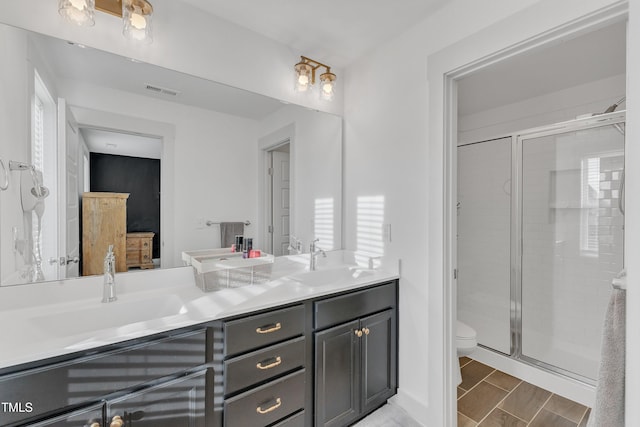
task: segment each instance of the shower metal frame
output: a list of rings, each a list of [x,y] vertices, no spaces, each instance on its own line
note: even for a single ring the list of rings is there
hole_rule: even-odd
[[[582,383],[594,386],[597,381],[522,354],[522,256],[523,250],[522,227],[522,207],[523,195],[522,182],[523,140],[607,126],[612,126],[626,122],[626,110],[616,112],[601,114],[533,128],[506,135],[485,139],[479,141],[461,144],[457,147],[504,138],[511,138],[511,165],[510,236],[510,353],[507,357],[570,379]],[[501,351],[479,344],[482,347],[493,352],[504,355]]]

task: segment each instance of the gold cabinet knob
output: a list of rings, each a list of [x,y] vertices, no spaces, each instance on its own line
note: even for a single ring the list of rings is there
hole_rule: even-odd
[[[369,329],[365,327],[364,329],[363,327],[363,331],[365,335],[369,335],[370,331]]]
[[[122,427],[124,426],[124,422],[121,417],[122,416],[117,415],[113,417],[109,427]]]
[[[356,336],[358,337],[362,337],[363,333],[363,331],[361,330],[356,330],[354,331]]]
[[[95,422],[94,422],[90,424],[90,427],[101,427],[100,424],[101,423]]]

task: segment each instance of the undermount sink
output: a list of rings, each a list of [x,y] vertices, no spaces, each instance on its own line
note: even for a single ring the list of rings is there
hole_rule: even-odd
[[[186,310],[180,298],[174,295],[164,295],[147,298],[128,300],[123,298],[111,303],[93,303],[82,308],[57,313],[45,314],[31,319],[32,325],[52,335],[65,336],[80,334],[108,328],[124,326],[130,324],[163,317],[184,314]]]
[[[334,284],[338,282],[343,282],[366,278],[374,274],[375,270],[356,267],[342,267],[338,268],[323,269],[312,271],[307,271],[290,276],[291,279],[302,284],[309,286],[320,286]]]

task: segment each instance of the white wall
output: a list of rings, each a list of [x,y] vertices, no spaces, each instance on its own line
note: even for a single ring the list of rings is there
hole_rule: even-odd
[[[454,350],[445,346],[445,320],[452,302],[446,298],[448,294],[444,286],[444,230],[443,74],[452,70],[612,3],[614,1],[535,1],[457,0],[449,3],[435,14],[397,38],[382,46],[347,69],[345,108],[345,228],[347,248],[356,247],[357,198],[362,195],[383,194],[386,202],[385,217],[393,226],[393,241],[385,246],[387,253],[402,259],[400,294],[400,368],[398,401],[415,417],[427,426],[453,425],[451,405],[455,391],[451,385],[445,390],[446,369],[451,361],[443,358]],[[441,50],[437,56],[427,57]]]
[[[303,249],[307,253],[310,242],[316,238],[320,238],[319,247],[328,250],[342,248],[342,119],[338,116],[300,108],[295,106],[287,106],[269,115],[260,122],[260,133],[259,148],[263,150],[287,137],[291,138],[291,169],[292,179],[290,196],[292,206],[291,227],[292,233],[304,244]],[[316,226],[322,221],[325,225],[323,234],[315,234]],[[325,209],[332,211],[329,219],[326,215]]]
[[[18,2],[0,2],[0,21],[12,25],[82,44],[211,80],[323,111],[341,114],[343,105],[342,73],[339,68],[332,71],[338,75],[335,99],[331,102],[321,101],[315,97],[307,97],[293,92],[293,67],[299,60],[299,56],[304,54],[251,31],[211,15],[179,0],[154,0],[154,40],[151,45],[139,46],[128,44],[121,34],[121,20],[104,13],[96,13],[95,26],[87,28],[70,25],[58,14],[56,1],[22,0]]]

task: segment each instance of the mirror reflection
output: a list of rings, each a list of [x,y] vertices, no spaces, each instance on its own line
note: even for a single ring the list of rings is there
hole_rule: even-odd
[[[292,241],[303,243],[292,248],[303,250],[316,237],[324,250],[341,247],[341,117],[289,105],[267,97],[5,25],[0,25],[0,54],[4,59],[0,74],[0,84],[3,90],[0,102],[0,182],[7,178],[7,189],[0,192],[0,277],[3,286],[97,274],[101,274],[108,245],[114,245],[117,271],[183,266],[182,252],[227,247],[230,236],[240,233],[253,239],[253,247],[276,256],[290,253]]]

